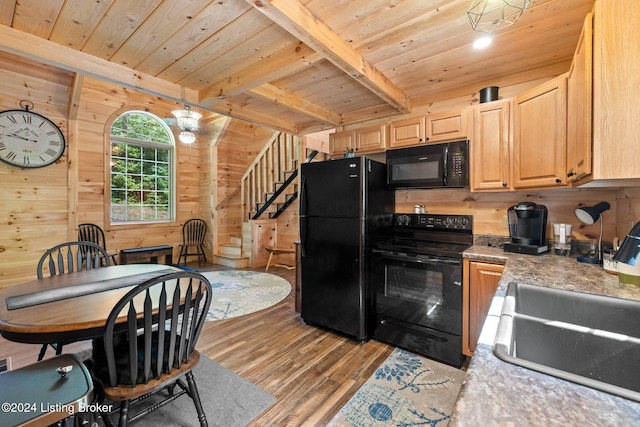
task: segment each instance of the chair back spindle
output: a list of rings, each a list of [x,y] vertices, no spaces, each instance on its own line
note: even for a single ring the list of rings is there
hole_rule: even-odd
[[[101,267],[103,264],[110,265],[106,251],[95,243],[83,241],[78,241],[74,242],[66,242],[53,247],[46,251],[40,259],[37,268],[37,274],[38,278],[43,278],[45,273],[44,268],[47,265],[50,276],[92,269]]]
[[[114,306],[106,322],[103,338],[94,342],[93,356],[94,364],[93,374],[104,386],[104,394],[107,399],[121,401],[119,425],[124,426],[183,394],[187,394],[193,400],[201,426],[207,425],[192,370],[199,360],[199,354],[195,348],[211,302],[211,285],[205,277],[195,272],[180,271],[150,279],[131,290]],[[169,395],[161,402],[152,404],[135,414],[129,413],[129,403],[155,394],[164,389],[169,390]],[[183,390],[179,393],[174,393],[173,389],[176,384]],[[183,376],[187,378],[187,385],[182,382]]]

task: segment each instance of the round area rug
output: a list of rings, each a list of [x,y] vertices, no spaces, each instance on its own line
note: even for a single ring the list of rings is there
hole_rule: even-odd
[[[291,291],[291,284],[283,278],[272,274],[252,271],[224,270],[222,271],[202,272],[212,285],[212,300],[206,321],[213,321],[231,318],[259,311],[272,306],[283,300]]]

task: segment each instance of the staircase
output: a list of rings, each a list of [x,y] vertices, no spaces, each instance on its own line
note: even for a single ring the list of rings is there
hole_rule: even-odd
[[[295,182],[298,172],[298,162],[299,138],[289,134],[279,132],[273,136],[246,171],[241,180],[242,206],[242,220],[244,221],[268,217],[274,220],[297,198],[297,186]]]
[[[278,216],[283,212],[296,200],[298,192],[296,180],[298,173],[298,160],[300,141],[298,137],[278,131],[268,142],[244,174],[241,180],[240,189],[241,196],[242,237],[232,237],[228,243],[218,245],[218,251],[215,262],[222,265],[238,268],[253,266],[260,263],[261,252],[267,243],[256,240],[256,236],[260,234],[253,231],[254,223],[259,222],[259,227],[268,229],[267,225],[272,222],[275,229]],[[270,237],[270,245],[276,245],[275,237]]]

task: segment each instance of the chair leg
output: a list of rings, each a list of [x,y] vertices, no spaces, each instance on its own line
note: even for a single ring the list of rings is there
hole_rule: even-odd
[[[120,412],[119,419],[119,424],[118,422],[119,427],[127,427],[128,421],[128,417],[129,403],[131,403],[127,400],[121,402]]]
[[[39,353],[37,361],[42,361],[47,350],[48,346],[48,344],[43,344]]]
[[[187,260],[187,256],[186,256],[188,248],[187,246],[181,246],[180,248],[180,252],[178,262],[179,265],[183,265],[181,263],[181,260],[184,256],[185,263],[184,265],[186,265]]]
[[[201,401],[193,375],[190,370],[186,375],[190,395],[195,405],[201,427],[208,427],[208,423],[206,419],[206,416],[202,407]]]

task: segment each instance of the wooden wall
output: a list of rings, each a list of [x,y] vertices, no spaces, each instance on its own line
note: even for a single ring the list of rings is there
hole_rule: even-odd
[[[57,163],[44,168],[32,169],[22,169],[0,162],[0,275],[0,287],[30,278],[35,278],[36,266],[41,254],[48,248],[62,241],[67,240],[68,232],[67,226],[69,197],[68,192],[67,153]],[[47,117],[57,124],[66,136],[68,132],[67,119],[69,91],[72,80],[71,73],[60,72],[50,67],[35,64],[7,54],[0,54],[0,110],[21,109],[20,100],[30,101],[33,105],[32,111]]]
[[[87,222],[97,223],[105,229],[108,249],[115,250],[131,247],[170,244],[174,246],[174,259],[177,259],[182,225],[188,218],[199,217],[212,221],[213,194],[211,190],[213,165],[208,132],[202,131],[194,145],[176,144],[176,169],[177,209],[175,222],[132,226],[111,226],[107,210],[109,141],[105,138],[111,123],[121,112],[131,109],[146,110],[162,118],[171,117],[171,111],[180,105],[90,78],[76,78],[73,74],[6,54],[0,54],[0,109],[21,109],[19,100],[28,100],[34,104],[33,111],[51,119],[61,128],[67,140],[67,151],[56,164],[40,169],[21,169],[0,162],[0,216],[0,288],[17,284],[34,278],[38,259],[47,249],[61,242],[76,239],[78,223]]]
[[[503,223],[508,208],[519,202],[529,201],[545,205],[549,212],[548,217],[547,234],[548,238],[553,238],[552,223],[564,223],[573,224],[573,238],[580,240],[597,239],[600,230],[599,224],[589,225],[582,224],[573,213],[577,207],[593,205],[601,201],[608,201],[611,205],[611,209],[603,214],[603,241],[610,241],[615,237],[623,238],[635,222],[640,221],[640,188],[633,187],[621,189],[560,189],[496,193],[472,193],[464,189],[404,190],[396,192],[396,212],[412,212],[414,205],[424,205],[429,213],[440,214],[468,214],[474,216],[474,234],[504,236],[509,237],[508,229],[504,228]]]

